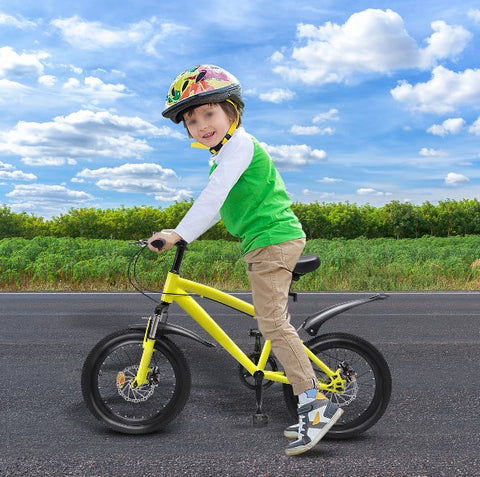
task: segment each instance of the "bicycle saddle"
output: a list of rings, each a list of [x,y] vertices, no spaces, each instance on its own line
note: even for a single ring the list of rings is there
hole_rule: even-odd
[[[311,254],[309,255],[304,255],[300,257],[292,273],[292,280],[298,280],[302,276],[317,269],[320,265],[320,259],[317,255]]]

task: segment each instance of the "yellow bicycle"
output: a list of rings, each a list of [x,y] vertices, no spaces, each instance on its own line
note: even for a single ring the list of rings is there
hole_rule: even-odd
[[[241,349],[196,300],[195,296],[207,298],[255,318],[254,305],[222,291],[181,277],[180,268],[188,245],[181,240],[177,245],[172,267],[167,276],[160,299],[146,325],[140,325],[112,333],[100,341],[87,356],[82,372],[82,393],[87,406],[94,416],[116,431],[129,434],[140,434],[158,431],[171,422],[182,410],[187,401],[191,386],[191,376],[189,366],[183,353],[170,337],[177,335],[192,339],[209,347],[216,346],[192,331],[170,322],[168,312],[170,305],[175,302],[239,363],[239,373],[241,382],[256,392],[256,411],[253,416],[253,423],[257,426],[266,424],[268,419],[262,410],[263,390],[274,382],[282,383],[285,401],[292,418],[297,419],[297,402],[287,378],[272,355],[270,340],[264,340],[257,329],[250,330],[250,334],[255,340],[254,351],[248,354]],[[320,327],[329,319],[356,306],[388,297],[382,293],[323,309],[306,319],[299,329],[314,337],[303,344],[319,379],[321,390],[333,401],[345,410],[341,420],[329,430],[327,437],[342,439],[353,437],[365,431],[377,422],[386,410],[391,394],[391,375],[384,357],[374,346],[358,336],[337,332],[318,335]],[[315,255],[301,256],[291,278],[296,281],[303,275],[317,269],[321,260]],[[133,274],[135,275],[136,261],[146,246],[146,240],[135,242],[142,247],[133,258]],[[164,245],[158,240],[154,245],[160,248]],[[296,301],[297,294],[290,292]]]

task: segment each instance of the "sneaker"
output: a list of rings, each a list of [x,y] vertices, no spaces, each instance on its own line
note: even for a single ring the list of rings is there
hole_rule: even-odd
[[[299,421],[298,425],[290,426],[284,432],[285,436],[287,431],[290,437],[293,433],[294,426],[297,426],[297,439],[286,447],[285,452],[287,455],[291,456],[303,453],[314,447],[343,414],[343,410],[324,397],[320,399],[316,399],[303,405],[298,408]]]

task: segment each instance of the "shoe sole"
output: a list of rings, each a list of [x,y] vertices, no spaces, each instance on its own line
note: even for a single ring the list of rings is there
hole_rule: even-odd
[[[338,420],[344,412],[343,409],[339,408],[326,425],[322,429],[320,433],[311,441],[307,445],[297,447],[293,449],[286,449],[285,452],[287,456],[293,456],[301,454],[311,449],[318,444],[318,443]]]

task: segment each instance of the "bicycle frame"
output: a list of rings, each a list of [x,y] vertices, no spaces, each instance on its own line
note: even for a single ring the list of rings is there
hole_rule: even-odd
[[[161,299],[165,307],[174,302],[178,304],[181,308],[223,348],[253,376],[256,372],[261,372],[265,380],[288,384],[288,379],[282,371],[270,371],[265,369],[271,350],[271,340],[265,340],[257,365],[246,355],[208,313],[190,294],[195,294],[222,304],[255,318],[255,313],[253,305],[229,294],[203,284],[182,278],[176,270],[168,272]],[[132,384],[134,388],[148,382],[149,364],[153,353],[158,323],[162,321],[162,317],[158,315],[150,319],[145,335],[143,346],[143,352],[137,375]],[[332,370],[327,366],[305,347],[308,357],[329,379],[330,383],[320,383],[320,388],[325,391],[342,392],[344,388],[344,382],[339,370]]]
[[[155,302],[155,307],[146,324],[132,324],[126,329],[113,332],[101,340],[92,348],[83,365],[81,387],[84,400],[92,414],[114,430],[128,434],[144,434],[162,429],[178,416],[187,402],[192,383],[190,366],[183,350],[170,335],[188,338],[207,347],[222,347],[234,360],[232,370],[244,385],[255,392],[256,411],[253,415],[253,427],[259,427],[268,424],[268,415],[262,411],[264,391],[274,382],[280,383],[289,414],[294,418],[298,415],[298,401],[287,377],[272,354],[272,343],[251,323],[245,323],[247,334],[254,339],[252,349],[241,340],[237,343],[248,350],[244,352],[225,331],[235,322],[225,324],[223,329],[208,312],[207,300],[234,309],[233,319],[243,319],[234,315],[242,313],[249,319],[256,319],[253,305],[229,293],[181,277],[180,270],[187,244],[184,240],[177,242],[175,257],[160,295],[154,298],[137,277],[137,261],[146,248],[162,250],[166,242],[141,240],[132,243],[142,247],[133,255],[128,268],[128,278],[135,289]],[[349,438],[364,432],[382,416],[388,404],[391,392],[391,375],[385,358],[374,346],[362,338],[342,332],[317,333],[325,322],[356,306],[386,297],[383,293],[323,308],[307,317],[297,331],[303,331],[314,338],[304,340],[305,351],[315,370],[320,388],[328,399],[341,408],[356,402],[349,410],[354,411],[337,426],[327,431],[332,438]],[[204,332],[200,334],[169,320],[170,305],[176,303]],[[319,267],[320,258],[313,254],[300,257],[292,272],[293,281]],[[289,293],[295,301],[295,293]]]

